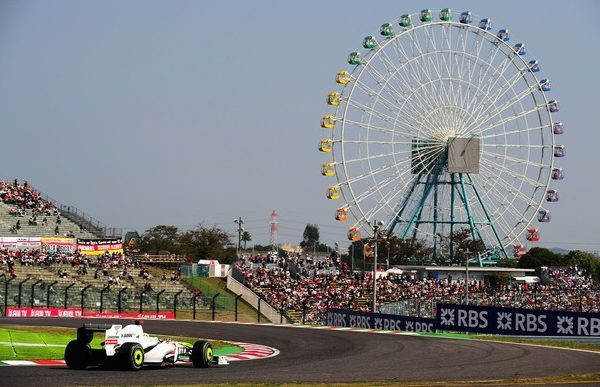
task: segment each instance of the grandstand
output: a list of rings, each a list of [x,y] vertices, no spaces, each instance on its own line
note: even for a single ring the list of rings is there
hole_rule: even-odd
[[[437,303],[450,303],[461,304],[466,302],[465,293],[469,293],[467,301],[471,304],[585,312],[600,312],[600,285],[592,280],[591,276],[580,268],[551,268],[542,273],[543,283],[525,283],[514,280],[510,283],[493,283],[486,278],[469,280],[467,292],[464,277],[438,279],[405,274],[387,274],[377,278],[377,298],[378,312],[418,317],[430,317],[434,315]],[[235,277],[274,306],[283,305],[289,317],[296,322],[319,322],[327,308],[337,308],[368,312],[372,309],[372,294],[373,281],[370,273],[352,272],[332,260],[314,259],[310,256],[268,257],[258,255],[242,258],[233,269]],[[488,267],[487,271],[495,272]]]
[[[158,268],[145,269],[138,260],[119,253],[99,251],[97,255],[82,255],[75,247],[74,241],[68,248],[53,248],[39,244],[46,238],[73,241],[88,240],[110,237],[121,237],[121,230],[107,227],[74,207],[63,205],[40,192],[26,182],[27,181],[0,181],[0,235],[4,243],[0,248],[0,263],[3,269],[0,275],[4,280],[5,290],[1,296],[3,306],[12,305],[19,306],[78,307],[90,309],[170,308],[177,296],[181,305],[189,305],[195,291],[178,277],[164,275]],[[12,245],[17,238],[22,245]]]
[[[31,216],[31,211],[27,211],[24,216],[12,215],[9,212],[16,211],[17,206],[13,204],[7,204],[2,202],[0,205],[0,236],[40,237],[47,236],[71,236],[79,238],[94,238],[99,236],[89,231],[81,228],[81,226],[65,216],[60,218],[60,224],[56,224],[56,220],[57,216],[52,215],[38,216],[38,220],[36,225],[31,225],[28,221]],[[12,232],[12,227],[20,220],[20,229]],[[47,219],[46,223],[41,222],[43,218]],[[58,232],[56,232],[56,226],[58,226]]]
[[[0,182],[0,236],[38,237],[51,236],[70,236],[78,238],[122,237],[122,230],[117,228],[110,228],[75,207],[62,204],[29,185],[28,182],[15,180],[11,182],[6,180]],[[19,228],[12,228],[19,222]],[[32,224],[31,219],[35,219],[36,224]]]

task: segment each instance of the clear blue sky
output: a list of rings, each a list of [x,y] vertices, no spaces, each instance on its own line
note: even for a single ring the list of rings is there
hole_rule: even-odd
[[[188,228],[201,223],[235,233],[234,217],[243,216],[256,244],[269,242],[269,216],[272,210],[280,212],[279,242],[299,243],[306,223],[319,224],[323,242],[347,244],[345,233],[347,225],[334,221],[335,203],[324,198],[328,181],[318,173],[324,158],[315,148],[322,134],[318,119],[326,112],[325,94],[335,88],[334,74],[346,66],[346,55],[360,46],[363,36],[375,33],[383,22],[395,22],[400,14],[418,12],[421,8],[471,10],[475,15],[492,18],[495,29],[505,27],[511,30],[513,41],[523,41],[528,46],[528,57],[540,60],[543,76],[552,80],[552,96],[561,102],[560,120],[566,124],[566,133],[558,140],[567,146],[568,157],[560,162],[568,177],[558,186],[562,202],[552,205],[553,222],[540,227],[544,246],[600,250],[599,226],[600,130],[598,120],[600,82],[599,69],[600,3],[595,1],[426,1],[310,1],[33,1],[3,0],[0,4],[0,126],[3,136],[0,151],[1,177],[25,179],[45,193],[63,203],[73,205],[111,226],[142,231],[161,223]]]

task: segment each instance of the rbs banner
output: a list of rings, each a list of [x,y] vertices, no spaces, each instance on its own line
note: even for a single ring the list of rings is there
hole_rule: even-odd
[[[442,330],[505,335],[552,336],[577,336],[600,337],[600,314],[526,309],[517,308],[489,307],[466,305],[438,304],[436,320],[438,330]]]
[[[354,328],[407,331],[418,332],[435,332],[435,319],[426,318],[410,317],[405,316],[384,314],[359,312],[347,310],[335,309],[327,309],[327,325],[330,326]]]

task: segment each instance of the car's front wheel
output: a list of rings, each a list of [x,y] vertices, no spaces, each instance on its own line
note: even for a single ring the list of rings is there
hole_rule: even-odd
[[[195,342],[192,349],[192,353],[191,357],[194,367],[201,368],[205,368],[210,367],[213,357],[213,350],[211,345],[208,341],[200,340]]]

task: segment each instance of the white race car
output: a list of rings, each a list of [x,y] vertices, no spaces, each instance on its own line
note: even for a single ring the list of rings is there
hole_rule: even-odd
[[[158,366],[167,364],[180,365],[192,365],[196,367],[206,368],[212,365],[227,365],[227,361],[222,357],[214,356],[211,344],[203,340],[196,341],[193,345],[176,341],[164,340],[144,334],[141,324],[136,320],[135,324],[126,325],[92,324],[87,324],[77,329],[77,339],[69,342],[65,350],[64,359],[67,366],[73,369],[84,369],[89,366],[102,366],[108,368],[116,368],[134,370],[139,370],[144,365],[151,365]],[[95,332],[105,332],[105,339],[102,345],[104,349],[93,349],[89,346]]]

